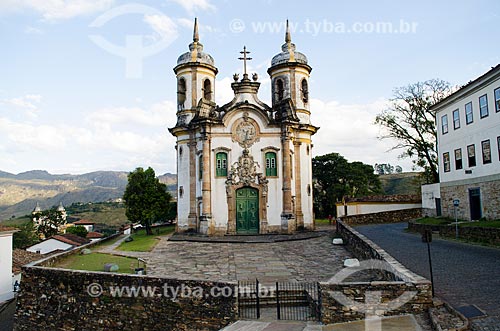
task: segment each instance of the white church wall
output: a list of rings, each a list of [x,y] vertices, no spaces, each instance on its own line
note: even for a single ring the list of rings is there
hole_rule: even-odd
[[[0,263],[2,267],[0,269],[0,302],[11,299],[14,296],[12,284],[12,238],[13,234],[12,231],[4,231],[3,233],[0,228]]]
[[[309,147],[309,155],[307,154],[308,144],[304,143],[300,146],[301,158],[300,156],[301,164],[301,186],[302,206],[302,210],[304,217],[304,223],[308,224],[312,223],[313,218],[312,211],[312,180],[311,157],[311,152]],[[311,190],[309,193],[307,188],[309,184]]]
[[[178,207],[178,213],[177,217],[178,221],[178,226],[181,228],[188,226],[188,218],[190,206],[189,205],[190,188],[189,181],[189,170],[190,166],[189,162],[190,158],[189,152],[189,147],[186,140],[180,140],[184,142],[178,144],[177,152],[178,160],[177,172],[178,180],[179,184],[178,185],[177,199]],[[182,197],[180,188],[182,185]],[[179,153],[182,148],[182,155]],[[187,139],[187,135],[186,137],[180,137],[185,139]]]

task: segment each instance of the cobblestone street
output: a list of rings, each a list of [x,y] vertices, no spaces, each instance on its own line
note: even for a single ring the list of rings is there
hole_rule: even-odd
[[[480,246],[438,239],[434,238],[431,247],[436,295],[447,301],[455,308],[468,305],[475,305],[480,309],[486,312],[488,316],[471,319],[472,331],[500,331],[500,276],[500,249]],[[421,240],[420,235],[405,232],[406,223],[359,226],[355,229],[372,240],[411,270],[425,277],[430,279],[429,267],[427,255],[427,246]]]

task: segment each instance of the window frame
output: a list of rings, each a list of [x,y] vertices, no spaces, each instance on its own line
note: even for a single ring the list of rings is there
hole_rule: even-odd
[[[465,114],[466,124],[468,125],[474,122],[473,113],[473,106],[472,101],[465,104]],[[468,104],[470,107],[470,113],[467,112]],[[469,119],[469,113],[470,115],[470,122]]]
[[[455,164],[455,170],[459,170],[463,169],[463,157],[461,148],[459,148],[454,150]]]
[[[449,114],[445,114],[441,116],[441,120],[442,132],[443,135],[448,133],[449,131],[448,117],[447,115]],[[446,131],[445,129],[446,127]]]
[[[201,181],[202,181],[203,177],[203,155],[199,155],[198,160],[198,180]]]
[[[277,153],[274,151],[266,151],[264,155],[266,171],[266,177],[278,177],[277,157]],[[275,155],[274,156],[274,157],[271,156]]]
[[[443,152],[443,169],[445,173],[451,171],[451,163],[450,156],[449,152],[445,152],[444,154]]]
[[[500,87],[499,87],[494,90],[494,96],[495,110],[496,112],[500,112]]]
[[[500,136],[498,136],[497,139],[497,146],[498,158],[500,162]]]
[[[215,172],[215,177],[227,177],[228,169],[227,164],[228,166],[228,153],[223,151],[220,151],[216,153],[215,158],[215,163],[216,161],[215,167],[216,171]]]
[[[480,118],[485,118],[489,116],[489,112],[488,101],[487,94],[486,94],[479,96],[479,104]],[[484,107],[486,110],[485,114],[483,116],[483,110],[482,112],[483,107],[481,106],[481,102],[482,98],[485,98],[485,103]]]
[[[467,146],[468,165],[469,168],[474,167],[477,165],[476,157],[475,152],[475,144],[471,144]],[[471,155],[471,149],[473,153],[472,157]],[[471,161],[471,160],[473,160],[473,165]],[[472,150],[471,148],[472,146]]]
[[[460,115],[458,107],[457,109],[452,112],[453,126],[455,131],[456,130],[460,128]],[[455,118],[455,115],[457,115],[457,118]],[[458,126],[457,124],[458,122]]]
[[[483,164],[488,164],[492,163],[491,148],[491,144],[489,139],[488,139],[481,142],[481,146],[482,154]],[[488,155],[485,152],[486,149],[485,146],[488,145],[489,153],[489,158],[485,157]]]

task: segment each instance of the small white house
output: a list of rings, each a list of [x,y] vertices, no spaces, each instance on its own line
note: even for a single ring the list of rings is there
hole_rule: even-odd
[[[81,219],[83,220],[79,220],[73,223],[71,223],[75,226],[83,226],[88,232],[92,232],[94,229],[95,222],[94,222],[87,220]]]
[[[17,229],[8,227],[4,227],[0,226],[0,266],[1,264],[0,273],[0,302],[4,301],[9,300],[14,297],[12,282],[12,254],[13,234],[18,231]]]
[[[336,203],[337,217],[384,212],[417,208],[422,208],[422,203],[419,197],[411,195],[393,195],[391,196],[371,196],[359,198],[347,198],[342,202]]]
[[[434,217],[435,216],[441,216],[442,212],[441,208],[440,183],[435,183],[433,184],[426,184],[421,186],[422,204],[422,211],[424,216]]]
[[[42,254],[47,254],[58,250],[61,251],[66,251],[85,244],[90,243],[90,240],[78,236],[73,234],[64,234],[62,235],[56,235],[49,238],[39,243],[29,247],[25,250],[32,252]]]

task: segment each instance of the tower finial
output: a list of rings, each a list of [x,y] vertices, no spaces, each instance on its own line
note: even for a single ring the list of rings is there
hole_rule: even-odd
[[[286,23],[286,30],[285,41],[286,43],[290,43],[291,41],[291,37],[289,25],[289,21],[287,18]]]
[[[199,41],[199,37],[198,26],[197,18],[195,17],[194,25],[193,38],[193,42],[197,42]]]
[[[250,52],[246,50],[246,46],[244,46],[243,51],[239,52],[244,55],[242,56],[244,57],[239,57],[238,59],[243,61],[244,65],[244,71],[243,80],[250,80],[248,79],[247,68],[247,62],[248,60],[252,60],[252,58],[246,56],[250,53]]]

